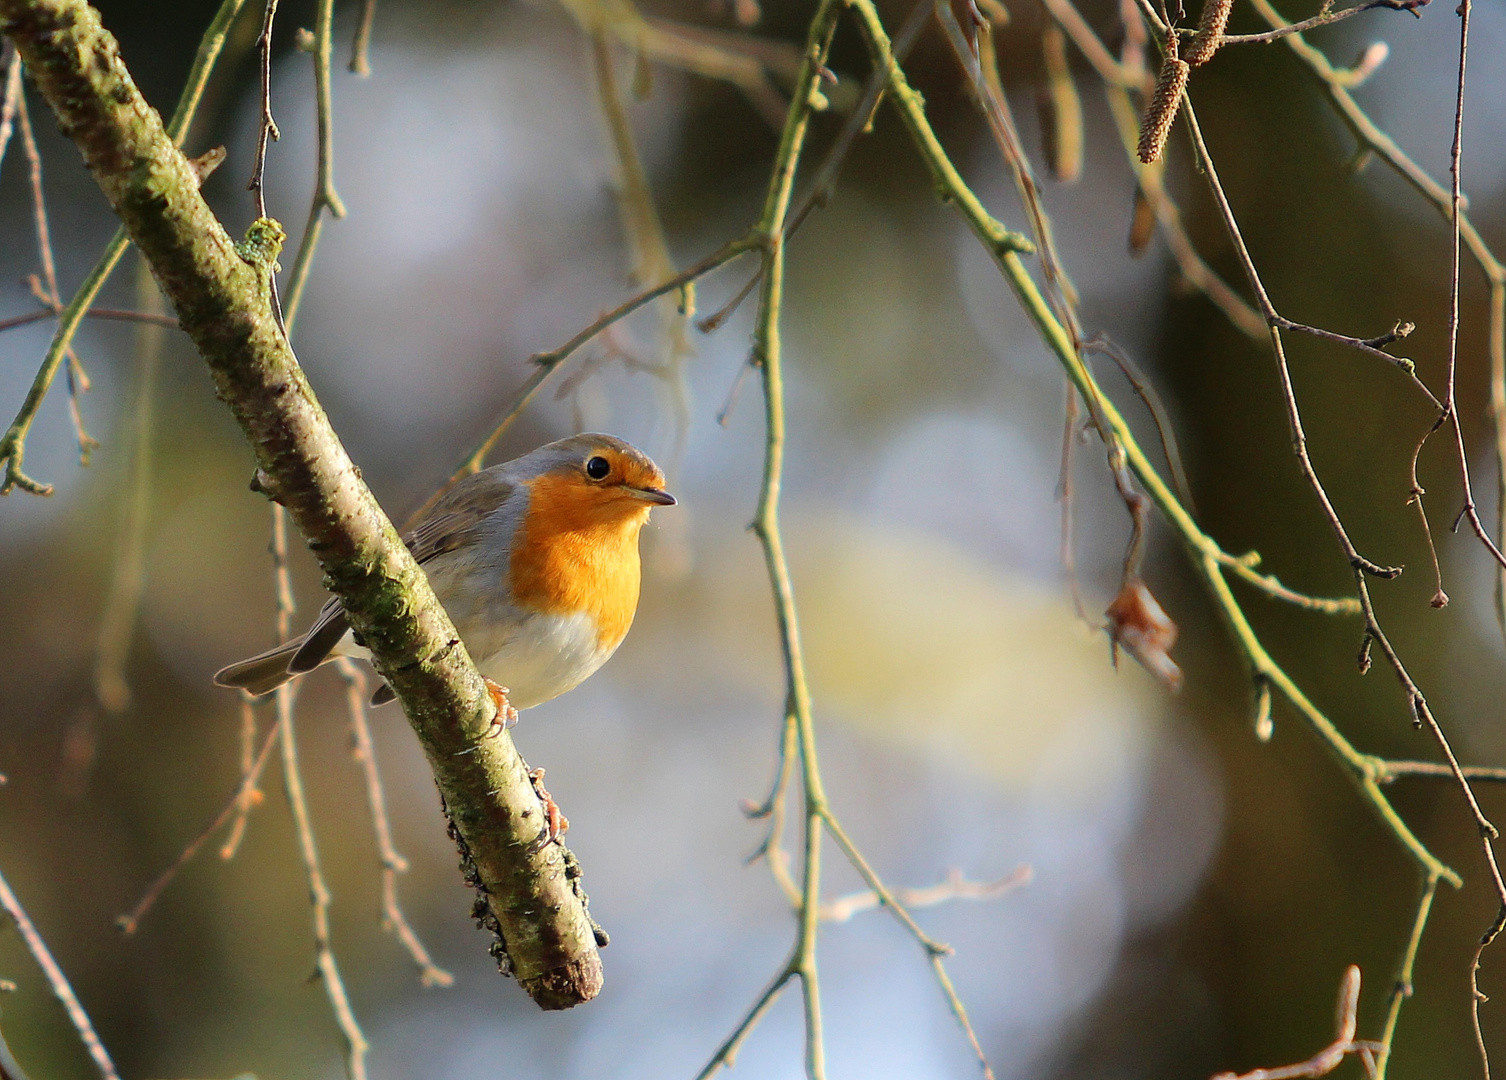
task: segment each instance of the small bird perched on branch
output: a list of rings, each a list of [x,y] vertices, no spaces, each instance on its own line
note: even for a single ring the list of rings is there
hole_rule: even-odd
[[[404,538],[491,690],[508,727],[516,720],[516,709],[528,709],[574,688],[599,668],[621,644],[634,618],[640,589],[639,534],[653,507],[675,505],[661,469],[646,455],[623,440],[604,434],[581,434],[548,444],[518,458],[463,478],[441,496]],[[220,670],[214,682],[260,696],[338,656],[369,658],[369,652],[351,630],[339,599],[331,598],[307,634]],[[384,682],[371,698],[378,706],[396,697]]]

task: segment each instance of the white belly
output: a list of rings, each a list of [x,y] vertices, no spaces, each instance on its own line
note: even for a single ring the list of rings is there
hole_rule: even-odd
[[[509,689],[509,703],[518,710],[530,708],[569,691],[602,666],[614,650],[599,649],[595,624],[585,615],[560,616],[529,613],[503,631],[468,633],[466,627],[457,627],[482,675]],[[332,652],[339,655],[369,659],[369,650],[356,644],[348,632]]]

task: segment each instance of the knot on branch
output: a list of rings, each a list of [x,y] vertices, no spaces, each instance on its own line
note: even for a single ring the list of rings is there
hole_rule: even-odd
[[[1033,241],[1023,234],[1011,231],[995,221],[991,223],[990,235],[988,239],[998,255],[1011,252],[1026,255],[1034,254],[1037,249]]]

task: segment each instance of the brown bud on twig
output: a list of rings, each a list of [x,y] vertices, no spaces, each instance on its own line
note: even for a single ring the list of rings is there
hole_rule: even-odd
[[[1205,0],[1200,19],[1198,31],[1189,48],[1186,59],[1190,66],[1199,66],[1209,61],[1224,42],[1224,33],[1234,0]]]
[[[1182,95],[1187,83],[1190,70],[1188,63],[1178,57],[1177,37],[1174,31],[1167,36],[1165,57],[1152,99],[1143,117],[1137,155],[1141,163],[1150,164],[1160,159],[1172,125],[1179,109]]]

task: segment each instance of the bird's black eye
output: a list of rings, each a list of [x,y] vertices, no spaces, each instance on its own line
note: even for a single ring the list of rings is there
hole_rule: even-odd
[[[588,477],[594,480],[603,480],[610,474],[611,468],[610,462],[603,456],[593,456],[585,463],[585,470]]]

